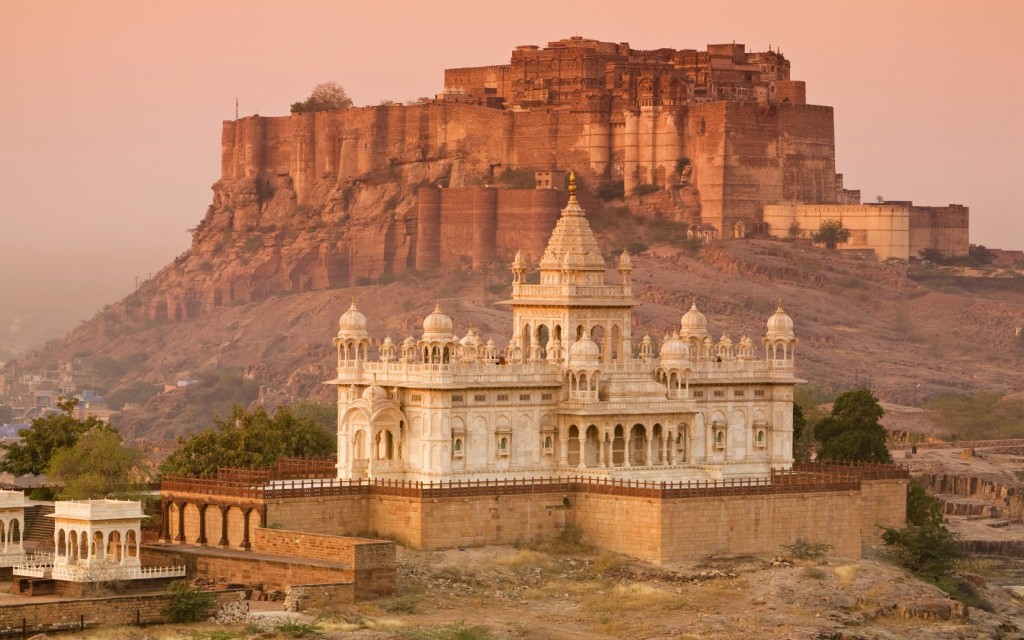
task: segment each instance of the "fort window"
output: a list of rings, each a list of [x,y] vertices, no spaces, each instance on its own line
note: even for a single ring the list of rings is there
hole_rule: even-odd
[[[759,389],[754,391],[754,396],[757,397],[763,397],[765,396],[765,392],[763,389]]]
[[[497,397],[497,401],[500,402],[509,402],[510,396],[509,394],[498,394]]]
[[[745,397],[745,390],[740,389],[736,389],[735,391],[734,389],[734,397]]]
[[[725,432],[723,428],[715,428],[715,449],[725,449]]]
[[[487,398],[486,394],[477,394],[475,395],[474,396],[474,402],[481,403],[486,402]]]
[[[508,437],[503,436],[499,439],[498,452],[498,456],[508,456]]]
[[[462,395],[453,395],[452,398],[452,402],[456,403],[460,403],[464,402],[464,396]]]
[[[530,401],[531,399],[531,394],[520,394],[519,397],[519,401]]]
[[[725,394],[724,390],[714,390],[713,393],[713,397],[718,398],[722,398],[726,395]]]
[[[764,429],[758,429],[756,432],[756,438],[755,443],[757,448],[766,448],[766,435]]]
[[[545,436],[543,446],[544,452],[548,454],[552,453],[553,449],[553,440],[551,436]]]
[[[692,394],[694,398],[703,398],[704,396],[704,391],[702,390],[693,390]]]
[[[420,394],[412,394],[410,397],[410,402],[416,403],[417,402],[421,402],[422,400],[422,395]]]
[[[541,397],[541,399],[545,401],[549,401],[553,399],[553,394],[549,393],[543,393]]]
[[[461,438],[457,438],[454,442],[453,447],[453,453],[454,457],[459,458],[463,457],[463,444]]]

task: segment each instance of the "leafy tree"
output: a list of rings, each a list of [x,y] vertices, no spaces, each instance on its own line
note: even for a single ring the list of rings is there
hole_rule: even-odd
[[[870,390],[863,388],[840,395],[834,403],[832,413],[817,424],[814,431],[815,438],[819,443],[818,458],[825,460],[872,462],[891,462],[891,457],[886,446],[886,433],[878,420],[885,414]]]
[[[165,474],[207,476],[214,475],[219,467],[269,467],[280,457],[298,456],[319,457],[331,455],[335,450],[335,436],[317,424],[316,420],[308,415],[297,417],[288,406],[280,407],[271,418],[261,406],[250,412],[236,405],[228,419],[214,418],[216,429],[210,429],[178,439],[178,447],[162,465],[161,470]]]
[[[82,435],[94,428],[104,426],[103,422],[92,415],[81,421],[73,416],[78,406],[77,399],[62,397],[57,402],[58,411],[33,420],[30,427],[19,431],[20,440],[10,443],[0,444],[0,448],[5,452],[0,464],[0,470],[17,476],[29,474],[38,475],[46,471],[53,457],[62,450],[73,447]]]
[[[825,219],[820,225],[818,229],[811,234],[811,241],[818,244],[823,244],[829,249],[836,249],[837,245],[847,242],[850,237],[850,230],[844,226],[841,220],[837,219]]]
[[[309,97],[305,101],[293,103],[291,107],[291,113],[312,112],[347,109],[354,104],[341,85],[335,82],[326,82],[315,85]]]
[[[87,499],[126,494],[137,488],[132,476],[141,458],[140,451],[125,446],[117,431],[106,425],[99,425],[84,433],[72,447],[62,449],[53,454],[46,474],[65,485],[59,496],[65,499]]]

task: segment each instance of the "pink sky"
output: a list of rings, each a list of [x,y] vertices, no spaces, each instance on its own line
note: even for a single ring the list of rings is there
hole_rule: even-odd
[[[754,51],[777,46],[792,61],[793,77],[807,82],[808,102],[835,108],[837,170],[870,201],[877,195],[929,205],[960,203],[971,207],[971,242],[1002,248],[1024,248],[1024,72],[1024,3],[1013,1],[779,1],[691,3],[652,0],[635,4],[535,2],[488,3],[435,0],[431,2],[104,2],[18,0],[4,3],[0,32],[0,309],[42,308],[58,311],[73,323],[133,290],[134,278],[156,271],[190,246],[187,230],[201,219],[211,199],[210,185],[218,178],[221,121],[233,117],[236,96],[243,114],[283,115],[319,81],[338,80],[358,105],[435,95],[441,89],[444,67],[505,63],[516,44],[539,44],[574,35],[628,43],[638,48],[704,48],[705,44],[738,41]]]

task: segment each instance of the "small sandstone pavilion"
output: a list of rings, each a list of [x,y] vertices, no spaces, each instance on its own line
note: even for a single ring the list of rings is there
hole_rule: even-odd
[[[65,595],[81,595],[81,584],[114,581],[130,581],[132,588],[160,588],[171,579],[186,576],[185,566],[143,567],[140,554],[141,532],[141,521],[145,516],[138,501],[104,499],[58,501],[54,503],[54,554],[36,554],[13,568],[14,578],[20,592],[40,593],[38,582],[46,582],[46,590],[54,589]],[[51,581],[68,584],[49,584]]]
[[[339,320],[337,379],[339,412],[338,477],[344,479],[373,478],[437,481],[569,477],[683,482],[731,479],[762,480],[793,465],[792,419],[795,339],[792,321],[781,307],[768,319],[766,334],[755,343],[750,337],[713,339],[696,303],[682,316],[680,330],[655,344],[648,335],[635,344],[631,328],[631,259],[625,251],[618,259],[616,283],[606,284],[606,264],[575,193],[575,180],[570,179],[570,196],[539,263],[540,284],[528,284],[521,255],[513,263],[513,335],[501,351],[470,328],[461,339],[453,334],[453,321],[438,308],[423,321],[423,333],[396,345],[387,337],[381,345],[379,361],[370,361],[366,318],[353,305]]]

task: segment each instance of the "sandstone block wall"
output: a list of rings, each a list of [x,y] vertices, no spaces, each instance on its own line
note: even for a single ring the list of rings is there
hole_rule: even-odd
[[[24,629],[28,634],[45,633],[64,630],[78,630],[82,624],[87,628],[96,626],[117,625],[152,624],[167,622],[166,611],[171,595],[157,594],[122,597],[96,598],[56,603],[50,602],[27,602],[23,604],[10,604],[0,607],[0,634],[19,634]],[[216,607],[243,600],[245,595],[243,590],[227,590],[213,593]]]
[[[481,187],[442,189],[423,187],[418,193],[416,248],[416,269],[427,269],[442,265],[469,264],[475,269],[495,260],[510,260],[521,249],[526,260],[538,260],[543,251],[567,198],[566,193],[548,189],[505,189]]]
[[[861,514],[861,529],[860,534],[863,544],[876,545],[881,542],[882,526],[901,528],[907,525],[906,498],[909,480],[901,479],[899,480],[862,480],[860,500]]]
[[[299,611],[314,610],[325,611],[338,610],[339,605],[350,603],[357,599],[353,583],[337,583],[335,584],[320,584],[298,585],[291,586],[286,590],[285,607],[287,611]]]
[[[969,209],[961,205],[951,204],[943,207],[912,206],[910,210],[910,226],[909,255],[917,257],[922,249],[932,249],[942,252],[945,256],[958,257],[969,255]]]
[[[206,553],[194,549],[186,550],[177,549],[173,546],[150,545],[143,548],[147,562],[159,565],[185,565],[189,576],[202,576],[206,578],[221,579],[228,583],[264,585],[265,588],[283,590],[291,585],[310,584],[328,582],[344,582],[355,583],[356,577],[352,568],[325,562],[321,563],[304,562],[300,559],[288,561],[263,557],[248,556],[243,552],[230,555]]]
[[[852,232],[849,241],[838,248],[873,249],[878,260],[893,258],[908,259],[910,247],[910,206],[903,204],[886,203],[882,204],[847,205],[833,204],[823,205],[793,204],[765,205],[764,218],[769,234],[775,237],[786,237],[793,222],[798,224],[802,233],[808,235],[819,228],[824,220],[839,219]]]
[[[295,498],[267,501],[267,524],[271,527],[279,527],[286,530],[341,536],[356,536],[369,532],[370,506],[365,495],[344,495],[307,498]]]

